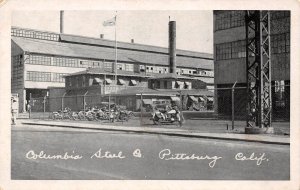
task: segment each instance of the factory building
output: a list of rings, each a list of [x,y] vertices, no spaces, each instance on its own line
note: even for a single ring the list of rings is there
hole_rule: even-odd
[[[105,90],[100,93],[108,93],[119,90],[125,86],[137,86],[148,85],[146,81],[147,77],[159,74],[167,74],[171,72],[169,60],[170,53],[168,48],[132,43],[122,42],[118,42],[118,57],[117,64],[115,64],[115,41],[104,39],[104,37],[99,38],[95,38],[42,31],[12,27],[11,32],[12,37],[11,44],[11,64],[12,68],[11,79],[11,87],[12,93],[17,93],[19,97],[19,111],[22,112],[26,111],[26,105],[29,99],[48,96],[62,96],[66,89],[70,88],[70,82],[65,80],[64,76],[79,72],[88,72],[95,69],[107,77],[105,81],[106,84],[110,83],[111,87],[106,86]],[[172,72],[180,76],[192,75],[200,80],[208,86],[212,86],[214,82],[213,60],[213,56],[210,54],[176,49],[176,66]],[[115,86],[113,78],[116,69],[120,76]],[[91,82],[101,82],[102,78]],[[87,84],[92,81],[84,80]],[[78,85],[84,83],[78,81]]]
[[[224,88],[231,88],[236,81],[237,83],[236,87],[246,87],[246,32],[244,11],[231,11],[214,11],[214,55],[215,87],[219,89],[215,91],[215,111],[221,116],[231,117],[231,90],[224,90]],[[270,11],[271,19],[270,17],[271,58],[272,101],[273,119],[278,118],[289,119],[290,99],[290,31],[290,11]],[[247,97],[247,93],[246,88],[235,90],[235,115],[238,116],[245,117]]]

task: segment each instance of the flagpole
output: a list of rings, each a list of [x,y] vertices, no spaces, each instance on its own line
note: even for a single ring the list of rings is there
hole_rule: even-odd
[[[115,85],[117,85],[117,57],[118,59],[117,54],[117,13],[116,11],[115,20]]]

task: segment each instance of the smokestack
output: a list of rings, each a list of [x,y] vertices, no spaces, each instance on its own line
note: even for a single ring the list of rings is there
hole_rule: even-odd
[[[169,21],[169,59],[170,73],[176,73],[176,21]]]
[[[104,34],[100,34],[100,38],[103,39],[104,38]]]
[[[60,13],[60,33],[64,33],[64,27],[63,29],[64,23],[64,11],[61,10]]]
[[[134,43],[134,39],[131,39],[131,43]]]

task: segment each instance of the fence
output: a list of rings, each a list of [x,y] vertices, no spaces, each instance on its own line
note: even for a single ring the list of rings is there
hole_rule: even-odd
[[[99,108],[106,106],[110,108],[113,105],[119,105],[127,109],[127,110],[135,112],[135,117],[140,117],[140,121],[143,123],[148,123],[154,108],[162,109],[168,106],[176,105],[182,112],[185,119],[201,119],[210,118],[229,121],[233,126],[235,121],[245,121],[247,117],[247,111],[246,107],[247,103],[247,89],[243,86],[235,86],[234,88],[220,87],[208,90],[199,89],[187,90],[168,90],[148,93],[143,92],[128,94],[89,94],[87,93],[79,95],[64,95],[60,97],[48,97],[32,98],[29,101],[31,109],[31,118],[50,118],[51,113],[55,111],[62,110],[67,107],[76,112],[97,106]],[[290,89],[289,85],[277,86],[273,85],[272,88],[272,121],[289,121],[290,115]]]

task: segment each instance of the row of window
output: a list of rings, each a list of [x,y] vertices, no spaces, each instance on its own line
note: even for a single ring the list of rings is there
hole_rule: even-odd
[[[169,68],[167,67],[158,67],[150,66],[146,66],[146,72],[149,73],[169,73]]]
[[[246,44],[245,40],[241,40],[243,41],[228,42],[230,43],[217,44],[216,47],[216,60],[222,60],[238,58],[246,57]]]
[[[51,65],[51,57],[46,56],[34,55],[29,55],[29,64],[33,64],[44,65]]]
[[[27,62],[28,64],[41,65],[53,66],[70,67],[81,67],[86,68],[90,67],[95,68],[100,68],[105,70],[106,71],[112,71],[113,67],[113,63],[111,62],[96,61],[90,60],[83,60],[71,58],[59,57],[53,57],[41,55],[29,55]],[[137,68],[140,72],[155,73],[169,73],[169,69],[168,67],[156,66],[149,66],[141,65]],[[212,74],[207,71],[203,71],[197,72],[197,70],[193,69],[182,69],[178,68],[176,71],[177,74],[198,74],[202,76],[213,76],[213,74]],[[117,69],[120,70],[128,71],[133,72],[135,71],[134,66],[134,64],[117,63]],[[20,56],[16,56],[13,61],[20,61]]]
[[[215,30],[221,30],[225,29],[230,28],[241,26],[242,26],[245,24],[244,17],[244,11],[223,11],[225,12],[221,12],[217,14],[216,13],[215,22]]]
[[[242,41],[237,41],[219,44],[216,45],[216,60],[222,60],[240,58],[246,57],[246,41],[244,40],[240,40]],[[271,53],[275,54],[282,53],[286,53],[290,52],[290,33],[285,33],[281,34],[271,35]]]
[[[279,19],[283,18],[290,17],[290,11],[271,11],[271,19]]]
[[[118,63],[117,64],[117,68],[118,70],[131,71],[133,72],[134,70],[134,65],[132,64]]]
[[[220,12],[216,14],[215,30],[220,30],[237,27],[246,25],[245,24],[245,18],[244,20],[245,15],[245,12],[243,11],[238,11],[240,10],[236,11],[218,11]],[[280,19],[290,17],[290,11],[271,11],[271,19]]]
[[[84,67],[101,68],[105,68],[107,67],[112,68],[112,63],[110,62],[97,61],[89,60],[82,60],[70,58],[60,57],[55,57],[54,56],[52,61],[51,58],[53,58],[49,56],[39,55],[29,55],[29,59],[28,63],[30,64],[43,65],[53,66],[68,67]]]
[[[11,33],[12,36],[14,36],[30,38],[40,39],[52,41],[58,41],[59,39],[59,35],[57,34],[50,33],[46,32],[36,31],[28,30],[24,29],[12,28]]]
[[[271,49],[272,53],[276,54],[279,53],[286,53],[290,52],[290,33],[286,33],[282,34],[276,35],[271,36]]]
[[[30,64],[41,65],[53,66],[70,67],[84,67],[101,68],[105,70],[112,70],[113,67],[113,63],[109,62],[98,61],[88,60],[81,60],[72,58],[58,57],[53,57],[41,55],[29,55],[28,63]],[[155,73],[169,73],[169,69],[168,67],[150,66],[141,65],[139,66],[140,72]],[[129,71],[134,72],[134,64],[117,63],[117,69],[120,70]],[[197,74],[197,72],[194,68],[193,70],[189,69],[178,69],[177,73],[180,74]],[[205,76],[208,74],[204,73],[200,73],[200,74]]]
[[[62,77],[68,73],[57,73],[45,72],[31,71],[27,71],[26,75],[26,79],[27,81],[44,82],[58,82],[62,83],[66,80]]]

